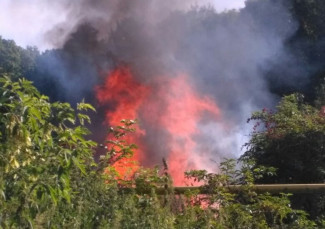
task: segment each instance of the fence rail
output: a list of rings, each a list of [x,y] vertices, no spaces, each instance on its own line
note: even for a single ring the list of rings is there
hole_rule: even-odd
[[[265,185],[255,185],[251,188],[258,193],[266,193],[266,192],[274,194],[277,193],[291,193],[295,194],[300,193],[320,193],[325,192],[325,184],[269,184]],[[171,191],[178,195],[184,194],[188,191],[195,191],[201,194],[210,194],[214,191],[208,190],[205,187],[195,186],[192,187],[173,187],[172,189],[158,188],[155,189],[156,194],[164,194]],[[230,185],[224,187],[230,192],[236,193],[241,191],[245,186],[239,185]],[[121,190],[124,192],[130,192],[135,191],[139,193],[146,194],[150,193],[150,190],[141,190],[129,188],[125,188]]]

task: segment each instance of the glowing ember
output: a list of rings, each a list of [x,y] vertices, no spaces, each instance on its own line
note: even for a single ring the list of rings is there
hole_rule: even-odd
[[[201,96],[189,85],[187,76],[183,75],[173,78],[157,78],[151,82],[152,87],[142,85],[135,80],[128,68],[119,68],[111,73],[107,78],[105,85],[97,88],[97,95],[98,101],[102,104],[114,104],[114,109],[106,111],[106,121],[111,125],[119,125],[121,119],[139,119],[141,123],[149,124],[154,129],[158,129],[163,130],[170,135],[167,142],[162,143],[168,146],[167,159],[169,167],[169,172],[172,176],[175,184],[181,186],[184,182],[184,171],[191,169],[201,169],[204,164],[201,157],[195,152],[197,145],[193,137],[200,133],[197,125],[206,115],[210,115],[209,119],[217,119],[219,116],[219,110],[215,103],[208,97]],[[129,138],[128,141],[136,143],[139,147],[133,158],[122,160],[120,165],[134,169],[138,168],[129,162],[133,160],[143,161],[146,160],[146,156],[155,152],[148,152],[150,147],[146,145],[146,142],[140,140],[145,136],[151,134],[140,128],[135,135]]]

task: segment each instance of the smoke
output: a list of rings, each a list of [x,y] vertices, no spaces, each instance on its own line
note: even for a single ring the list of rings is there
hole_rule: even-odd
[[[59,0],[55,1],[45,0],[31,0],[27,1],[21,0],[0,0],[0,26],[1,36],[7,39],[13,39],[18,44],[23,47],[30,46],[36,46],[43,51],[52,48],[56,48],[63,45],[65,39],[76,27],[79,23],[90,18],[93,20],[96,18],[114,24],[118,18],[114,16],[122,13],[117,6],[123,6],[124,3],[119,4],[119,1],[97,1],[93,2],[81,0],[77,1]],[[185,9],[194,4],[203,5],[210,4],[214,6],[217,11],[221,11],[231,9],[237,9],[244,6],[244,0],[203,0],[197,1],[188,0],[184,1],[168,1],[157,4],[153,2],[148,5],[146,2],[145,7],[149,6],[153,16],[156,11],[161,12],[161,8],[153,8],[157,6],[165,5],[165,8],[181,9]],[[58,37],[53,37],[50,31],[53,27],[57,27]],[[101,12],[105,15],[103,16],[98,14]],[[172,7],[168,6],[169,3]]]
[[[64,21],[55,24],[46,33],[46,40],[60,49],[44,53],[39,62],[38,70],[43,77],[35,81],[54,80],[58,90],[53,94],[61,94],[57,98],[68,100],[73,102],[85,97],[95,102],[94,88],[103,83],[108,73],[121,65],[127,65],[138,82],[155,89],[158,77],[174,78],[181,74],[188,75],[188,83],[203,97],[209,97],[220,108],[220,119],[216,120],[203,114],[196,126],[201,131],[192,137],[196,143],[196,152],[202,157],[211,161],[218,161],[222,158],[240,154],[243,143],[247,141],[250,128],[245,122],[252,112],[261,108],[273,106],[277,99],[270,89],[270,77],[267,73],[276,67],[283,70],[288,65],[286,72],[289,78],[300,77],[304,72],[291,70],[298,63],[291,52],[285,48],[285,43],[296,31],[298,26],[288,9],[289,5],[284,1],[247,1],[244,9],[220,12],[216,11],[215,6],[207,1],[205,6],[196,5],[196,1],[172,0],[110,0],[100,1],[82,0],[77,2],[60,0],[58,4],[63,8]],[[141,124],[148,134],[143,139],[154,154],[148,154],[146,163],[158,163],[165,155],[168,147],[163,143],[170,140],[170,136],[162,129],[157,129],[143,121]],[[153,97],[162,108],[149,115],[158,117],[164,110],[164,98]],[[293,82],[285,78],[272,79],[273,87]],[[99,114],[107,108],[99,107]],[[99,118],[94,124],[101,123],[103,119]],[[170,96],[167,88],[166,97]]]

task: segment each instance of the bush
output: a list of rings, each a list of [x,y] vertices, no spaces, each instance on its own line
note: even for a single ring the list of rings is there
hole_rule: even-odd
[[[221,171],[218,175],[204,171],[191,171],[186,174],[188,178],[200,181],[208,195],[188,191],[185,195],[175,195],[166,165],[163,169],[156,168],[148,169],[141,168],[126,180],[121,180],[112,163],[132,155],[135,145],[126,141],[126,136],[134,131],[132,120],[123,120],[122,125],[111,129],[112,133],[107,156],[103,157],[99,163],[95,163],[92,156],[97,146],[95,142],[85,139],[90,133],[84,125],[91,120],[85,112],[95,109],[90,105],[83,102],[77,105],[76,111],[67,103],[51,103],[32,86],[31,82],[21,79],[15,83],[7,76],[0,77],[0,151],[0,227],[5,228],[165,228],[309,228],[315,228],[315,223],[308,221],[304,212],[291,209],[287,195],[281,194],[274,196],[267,194],[256,194],[252,188],[255,179],[265,171],[272,173],[272,169],[256,169],[252,172],[252,164],[247,162],[238,171],[233,160],[223,162],[220,166]],[[238,193],[233,193],[226,187],[230,184],[242,184],[242,190]]]

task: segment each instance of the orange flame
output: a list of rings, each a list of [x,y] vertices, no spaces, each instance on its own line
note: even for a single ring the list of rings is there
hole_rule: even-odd
[[[188,83],[188,77],[184,75],[181,75],[176,78],[169,79],[165,88],[161,88],[159,95],[165,99],[167,105],[166,110],[163,115],[160,116],[160,122],[157,123],[162,127],[160,128],[165,128],[171,135],[171,142],[169,142],[170,148],[171,150],[168,156],[169,171],[173,178],[175,184],[179,185],[184,182],[184,177],[183,173],[187,170],[192,169],[205,169],[199,166],[204,166],[204,164],[201,157],[197,156],[195,149],[197,145],[193,139],[193,135],[199,134],[199,130],[197,126],[205,112],[206,113],[210,113],[215,117],[219,117],[219,110],[212,100],[207,97],[200,97]],[[165,92],[167,88],[169,92]]]
[[[111,125],[119,125],[121,119],[137,119],[144,118],[140,122],[145,122],[158,129],[164,129],[170,136],[169,142],[164,142],[170,150],[167,157],[169,172],[173,178],[174,184],[179,185],[184,184],[184,171],[191,169],[205,169],[202,157],[198,156],[198,152],[195,152],[197,145],[194,139],[194,135],[199,134],[198,123],[207,115],[211,115],[210,119],[218,119],[220,112],[213,100],[206,96],[200,96],[189,83],[189,78],[185,75],[180,75],[174,78],[162,77],[153,79],[150,87],[137,82],[128,68],[123,67],[115,70],[109,74],[104,85],[97,88],[96,91],[98,101],[102,104],[115,104],[114,109],[106,111],[106,121]],[[135,135],[130,137],[128,140],[137,144],[139,147],[132,159],[125,159],[120,162],[123,168],[130,166],[134,172],[138,167],[130,164],[131,160],[143,161],[147,154],[155,152],[145,152],[149,148],[140,139],[148,134],[141,126]]]
[[[128,68],[122,67],[110,73],[106,80],[104,85],[96,88],[96,92],[97,98],[100,104],[109,104],[114,103],[115,106],[113,110],[106,110],[106,121],[108,125],[115,126],[121,125],[121,119],[135,119],[138,115],[139,109],[149,92],[148,88],[139,84],[134,80],[130,71]],[[124,158],[114,164],[114,166],[122,178],[123,178],[135,172],[140,167],[134,162],[142,160],[141,159],[139,150],[135,150],[133,157],[129,158]],[[144,129],[138,129],[136,133],[132,135],[128,135],[125,139],[128,143],[134,143],[138,145],[140,144],[138,140],[140,136],[145,134]]]

